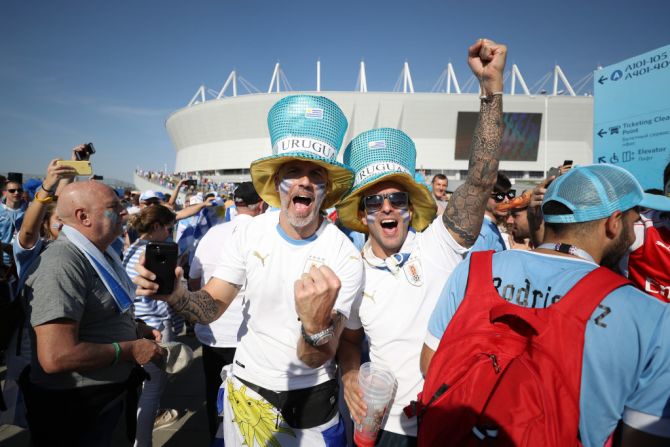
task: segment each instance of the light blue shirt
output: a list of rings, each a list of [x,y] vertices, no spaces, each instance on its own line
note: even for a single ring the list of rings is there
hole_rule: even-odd
[[[670,406],[670,307],[631,286],[624,286],[610,293],[595,310],[586,327],[580,398],[580,435],[584,446],[602,446],[622,418],[628,425],[643,431],[670,437],[670,420]],[[597,267],[594,263],[571,257],[562,257],[517,250],[508,250],[493,255],[493,283],[501,297],[514,304],[539,308],[547,307],[559,300],[584,276]],[[468,278],[469,259],[457,266],[446,284],[430,319],[426,344],[434,350],[465,295]]]
[[[487,217],[485,217],[478,237],[471,249],[470,252],[492,250],[499,252],[504,251],[506,248],[504,241],[500,232],[496,224]]]

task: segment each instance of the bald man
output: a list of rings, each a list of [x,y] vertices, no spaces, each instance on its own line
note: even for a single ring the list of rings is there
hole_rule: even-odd
[[[152,340],[139,338],[137,334],[148,335],[152,332],[136,324],[132,304],[134,288],[110,245],[121,232],[127,213],[112,189],[99,182],[90,181],[70,184],[63,189],[57,205],[57,212],[64,224],[58,239],[49,245],[32,266],[25,284],[25,300],[35,342],[31,365],[22,375],[21,382],[26,401],[28,423],[33,445],[109,445],[123,406],[123,398],[127,390],[137,389],[135,366],[162,360],[164,351]]]

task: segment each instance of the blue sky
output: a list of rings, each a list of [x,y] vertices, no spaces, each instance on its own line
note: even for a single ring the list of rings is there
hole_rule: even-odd
[[[165,119],[172,112],[186,105],[201,84],[219,90],[232,68],[261,90],[267,90],[275,61],[279,61],[294,90],[315,89],[315,59],[320,58],[322,66],[322,90],[354,90],[360,58],[366,61],[368,90],[392,91],[405,60],[409,61],[416,91],[430,91],[448,62],[452,62],[461,85],[471,76],[465,58],[467,46],[479,37],[488,37],[509,45],[508,67],[516,62],[530,87],[558,62],[573,85],[600,64],[605,66],[670,43],[670,2],[664,0],[618,1],[459,1],[262,1],[258,0],[180,1],[169,0],[65,1],[3,0],[0,6],[0,171],[43,172],[50,159],[67,155],[72,145],[93,140],[98,151],[93,164],[97,173],[130,181],[134,167],[172,170],[175,154],[165,128]]]

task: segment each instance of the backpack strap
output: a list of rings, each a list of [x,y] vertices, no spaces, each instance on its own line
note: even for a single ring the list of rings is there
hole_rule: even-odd
[[[585,276],[561,299],[550,307],[564,314],[571,315],[584,322],[589,320],[595,309],[606,296],[616,289],[626,285],[634,285],[627,278],[615,273],[607,268],[601,266],[590,272]]]
[[[466,296],[470,294],[480,294],[489,293],[493,288],[492,261],[493,250],[488,250],[486,251],[477,251],[472,253],[470,259]]]

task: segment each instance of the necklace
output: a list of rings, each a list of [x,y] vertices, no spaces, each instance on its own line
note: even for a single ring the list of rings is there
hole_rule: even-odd
[[[561,243],[544,243],[536,248],[541,249],[553,250],[562,253],[572,255],[597,264],[592,256],[584,250],[581,249],[573,245]]]

